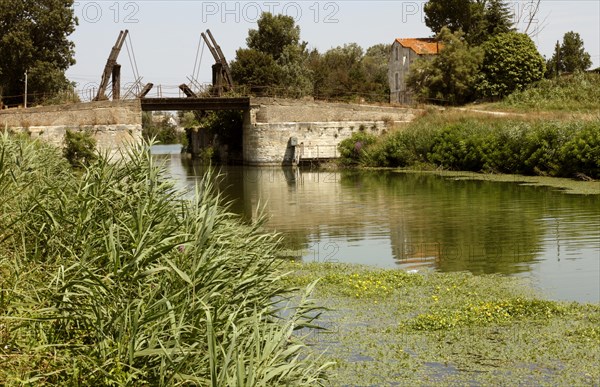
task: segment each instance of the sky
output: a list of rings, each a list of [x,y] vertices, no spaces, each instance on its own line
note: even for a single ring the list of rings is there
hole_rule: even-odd
[[[321,52],[349,43],[357,43],[365,49],[379,43],[391,44],[396,37],[430,37],[432,33],[424,22],[423,6],[427,1],[311,1],[209,1],[187,0],[183,1],[155,0],[130,1],[97,0],[74,2],[74,12],[80,23],[70,38],[75,44],[76,64],[67,70],[67,77],[75,83],[85,99],[99,82],[104,66],[120,30],[129,29],[129,37],[117,60],[122,66],[122,86],[135,80],[135,73],[142,77],[144,83],[151,82],[157,85],[148,96],[179,96],[177,85],[188,82],[195,69],[199,83],[210,83],[213,58],[207,48],[202,49],[200,33],[210,29],[228,61],[234,60],[237,48],[246,47],[247,30],[256,28],[260,13],[269,11],[275,14],[285,14],[294,18],[301,31],[301,40],[306,41],[310,49],[315,48]],[[586,51],[591,55],[594,68],[600,66],[600,0],[543,0],[530,29],[537,32],[532,37],[542,55],[551,58],[556,42],[568,31],[578,32],[584,41]],[[507,1],[514,14],[518,30],[523,31],[525,27],[522,21],[531,9],[527,1]]]

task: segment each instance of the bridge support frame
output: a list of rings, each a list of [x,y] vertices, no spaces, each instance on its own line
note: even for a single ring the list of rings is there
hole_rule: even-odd
[[[120,75],[121,65],[119,64],[114,64],[112,70],[112,99],[115,100],[119,100],[120,98],[120,79],[121,79]]]

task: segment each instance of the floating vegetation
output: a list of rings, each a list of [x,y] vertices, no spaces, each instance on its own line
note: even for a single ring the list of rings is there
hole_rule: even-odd
[[[410,273],[400,270],[385,270],[357,265],[306,263],[287,263],[286,268],[292,272],[287,281],[298,286],[320,278],[313,295],[317,302],[329,308],[319,319],[327,331],[314,331],[309,337],[314,352],[337,364],[331,385],[340,385],[595,385],[600,379],[600,371],[597,366],[600,360],[600,305],[560,302],[542,299],[523,278],[495,275],[473,275],[464,272],[446,273],[426,272]]]
[[[410,323],[410,327],[417,330],[431,330],[446,329],[463,326],[500,324],[506,324],[512,322],[517,319],[529,318],[536,319],[547,319],[565,314],[564,307],[555,302],[535,299],[531,300],[517,298],[513,299],[473,303],[466,304],[465,308],[435,311],[431,313],[420,314]],[[435,302],[439,302],[439,296],[431,296]]]

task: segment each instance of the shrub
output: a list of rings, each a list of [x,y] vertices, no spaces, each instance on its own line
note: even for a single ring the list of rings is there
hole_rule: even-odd
[[[171,115],[168,114],[161,117],[162,119],[158,122],[154,122],[152,117],[153,117],[151,112],[144,112],[142,116],[142,137],[148,141],[152,139],[162,144],[184,144],[186,140],[184,133],[180,133],[175,125],[171,123]]]
[[[353,133],[351,137],[344,140],[339,143],[338,148],[340,155],[340,162],[345,165],[354,165],[358,164],[362,156],[372,144],[376,142],[377,137],[371,134],[366,133],[361,130],[361,131]]]
[[[427,158],[430,162],[440,166],[452,169],[471,170],[481,170],[483,166],[483,156],[482,149],[483,139],[480,133],[470,130],[468,126],[464,124],[452,124],[439,131],[433,138],[430,153],[428,153]]]
[[[581,174],[594,178],[600,178],[600,126],[597,122],[584,124],[583,127],[576,131],[571,138],[564,142],[560,150],[561,168],[561,175],[572,177]]]
[[[84,131],[76,132],[68,130],[65,133],[63,155],[73,167],[89,166],[97,158],[96,151],[96,141],[90,133]]]
[[[368,151],[356,152],[351,146],[356,142],[358,137],[346,140],[340,144],[341,159],[347,164],[362,163],[369,166],[394,167],[412,167],[426,164],[455,170],[478,171],[571,177],[600,178],[600,121],[573,121],[569,122],[553,121],[529,121],[475,117],[446,118],[434,114],[419,119],[406,128],[368,142]]]
[[[478,90],[483,97],[496,98],[508,95],[515,91],[523,90],[526,86],[542,79],[545,71],[545,64],[534,43],[529,36],[523,33],[511,32],[506,32],[493,37],[483,44],[484,56],[481,68],[480,81],[478,85]]]
[[[524,138],[524,141],[521,147],[521,156],[522,163],[520,167],[520,172],[525,174],[548,175],[558,175],[561,161],[559,157],[559,151],[566,139],[566,134],[563,125],[549,123],[551,124],[539,124],[529,128]]]
[[[431,144],[426,141],[427,131],[421,132],[414,130],[407,130],[392,133],[389,135],[380,139],[370,147],[370,152],[363,154],[363,161],[366,165],[373,166],[396,167],[406,167],[427,162],[425,155],[430,151]]]

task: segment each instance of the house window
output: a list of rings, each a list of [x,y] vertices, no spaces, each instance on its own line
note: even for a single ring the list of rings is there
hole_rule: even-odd
[[[405,66],[406,64],[406,62],[407,56],[405,55],[404,54],[403,59],[402,65]]]
[[[399,82],[399,74],[397,71],[395,74],[395,88],[397,91],[400,87]]]
[[[396,46],[395,49],[395,57],[396,61],[399,61],[399,46]]]

